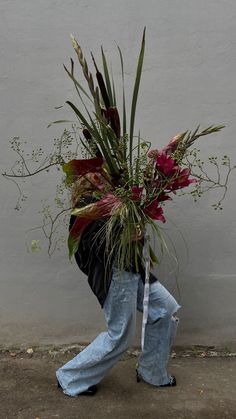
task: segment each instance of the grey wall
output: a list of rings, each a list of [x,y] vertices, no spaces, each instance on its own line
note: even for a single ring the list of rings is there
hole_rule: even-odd
[[[88,56],[91,49],[96,55],[101,44],[113,62],[114,75],[118,74],[118,58],[114,39],[124,52],[128,92],[132,85],[142,29],[147,25],[147,45],[137,119],[137,126],[144,137],[151,138],[155,146],[164,145],[171,136],[188,128],[193,128],[200,122],[204,127],[213,123],[224,123],[228,126],[221,134],[202,140],[201,146],[204,155],[228,153],[236,163],[235,143],[236,61],[236,3],[232,0],[119,0],[79,0],[41,0],[37,2],[26,0],[0,0],[0,54],[1,62],[0,81],[1,171],[7,171],[14,159],[7,140],[17,135],[49,150],[51,142],[61,131],[58,127],[47,130],[46,126],[50,121],[70,115],[67,110],[57,111],[53,108],[74,97],[73,88],[62,67],[73,54],[69,34],[75,34]],[[1,257],[0,290],[0,344],[55,343],[88,342],[104,327],[103,315],[94,296],[90,293],[84,276],[68,260],[66,247],[49,259],[46,252],[46,242],[41,241],[42,251],[33,255],[26,251],[27,229],[40,224],[40,217],[37,213],[41,199],[52,196],[58,175],[53,172],[31,180],[27,186],[30,198],[19,214],[13,210],[17,191],[14,184],[1,179],[0,222]],[[215,199],[212,194],[195,204],[188,197],[169,204],[166,213],[173,222],[165,225],[174,240],[180,265],[177,283],[172,263],[166,259],[158,270],[159,278],[174,294],[183,307],[179,313],[181,320],[176,344],[214,344],[218,346],[236,346],[235,321],[236,317],[235,208],[235,173],[231,178],[223,212],[217,214],[210,208]],[[188,242],[188,256],[179,232],[176,225]]]

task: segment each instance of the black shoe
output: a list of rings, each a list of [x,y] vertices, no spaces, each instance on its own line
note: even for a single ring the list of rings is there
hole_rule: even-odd
[[[81,395],[91,396],[95,395],[95,394],[97,391],[97,387],[98,386],[94,385],[90,387],[85,391],[83,392],[78,394],[78,396]],[[57,387],[61,389],[62,387],[59,382],[58,380],[57,382]]]
[[[176,384],[176,380],[174,376],[170,376],[170,380],[169,383],[163,385],[157,386],[160,387],[165,387],[176,386],[177,382]]]
[[[176,384],[176,380],[174,376],[170,376],[170,379],[169,383],[158,386],[155,387],[165,387],[176,386],[177,382]],[[136,378],[137,382],[138,382],[142,381],[142,377],[141,376],[138,372],[137,368],[136,371]]]
[[[87,389],[87,390],[83,392],[78,394],[78,396],[82,395],[91,396],[95,395],[97,391],[97,387],[96,385],[92,385],[92,386]]]
[[[142,379],[138,372],[137,368],[136,371],[136,378],[137,382],[140,382]]]

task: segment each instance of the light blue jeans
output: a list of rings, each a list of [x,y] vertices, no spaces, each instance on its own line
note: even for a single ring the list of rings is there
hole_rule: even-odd
[[[57,378],[65,394],[71,396],[75,396],[101,381],[107,372],[119,359],[132,343],[135,335],[136,315],[137,309],[142,312],[144,285],[139,274],[125,271],[121,273],[113,267],[112,279],[107,297],[103,308],[107,325],[107,331],[100,333],[95,340],[80,353],[56,371]],[[148,317],[145,332],[144,349],[139,358],[138,365],[138,372],[144,381],[157,386],[168,383],[170,378],[167,369],[171,346],[175,337],[179,320],[175,315],[180,306],[165,287],[158,280],[150,285]]]

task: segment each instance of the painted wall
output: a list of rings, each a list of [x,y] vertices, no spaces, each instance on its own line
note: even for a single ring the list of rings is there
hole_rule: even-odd
[[[56,111],[55,106],[63,105],[67,99],[75,99],[73,87],[62,67],[74,54],[70,41],[70,32],[76,36],[88,57],[91,50],[97,57],[101,43],[113,64],[114,78],[119,78],[119,62],[115,41],[120,45],[124,54],[127,90],[131,91],[134,79],[136,61],[143,27],[147,25],[147,46],[140,94],[136,128],[156,146],[164,145],[173,135],[201,123],[203,127],[216,123],[225,123],[227,127],[222,133],[200,140],[203,156],[228,154],[236,162],[235,144],[236,60],[236,3],[232,0],[154,0],[104,1],[86,0],[41,0],[37,2],[26,0],[1,0],[0,5],[0,111],[1,145],[0,161],[2,173],[9,169],[15,157],[9,146],[9,140],[16,135],[37,146],[50,150],[53,139],[60,135],[62,129],[57,126],[47,129],[48,123],[56,119],[73,117],[65,107]],[[104,326],[103,313],[87,286],[86,279],[68,259],[66,246],[51,258],[47,256],[46,243],[37,231],[32,234],[25,230],[39,225],[41,200],[52,196],[59,174],[53,171],[30,180],[25,187],[29,197],[20,213],[14,210],[17,194],[16,186],[2,178],[0,184],[0,249],[1,261],[0,284],[0,344],[53,343],[89,342]],[[169,204],[166,213],[171,221],[165,226],[174,241],[180,264],[177,283],[172,263],[166,258],[157,273],[160,279],[174,294],[182,306],[177,344],[213,344],[219,346],[236,346],[235,321],[236,316],[235,209],[235,173],[231,178],[223,212],[214,212],[211,205],[217,195],[210,194],[196,205],[187,197]],[[32,255],[25,245],[33,238],[41,240],[42,251]],[[189,245],[187,254],[181,233]],[[140,342],[138,327],[136,343]]]

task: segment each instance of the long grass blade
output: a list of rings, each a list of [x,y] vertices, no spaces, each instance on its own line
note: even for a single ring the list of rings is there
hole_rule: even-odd
[[[93,103],[93,101],[89,95],[83,87],[75,78],[71,72],[67,69],[65,65],[63,65],[64,68],[68,75],[74,83],[88,99]]]
[[[123,58],[121,50],[119,46],[117,46],[118,48],[119,53],[120,57],[121,67],[122,77],[122,81],[123,99],[123,136],[125,136],[126,132],[126,110],[125,95],[124,78],[124,71]]]
[[[112,72],[112,85],[113,99],[113,106],[116,107],[116,95],[115,86],[113,74]]]
[[[65,102],[70,106],[78,117],[81,122],[88,130],[100,146],[103,154],[106,160],[109,167],[114,172],[114,168],[108,152],[100,135],[94,122],[93,122],[91,116],[90,119],[90,124],[74,104],[69,101]]]
[[[58,120],[54,121],[48,124],[47,127],[48,128],[55,124],[66,123],[72,123],[75,121],[65,120]]]
[[[138,139],[137,156],[136,162],[135,175],[135,179],[137,185],[139,183],[139,179],[140,165],[140,130],[139,132]]]
[[[114,102],[113,97],[111,85],[109,73],[106,59],[105,54],[102,47],[101,48],[102,55],[103,67],[104,73],[106,85],[107,90],[109,98],[112,107],[113,105],[114,107]]]
[[[104,134],[103,130],[103,127],[100,119],[97,118],[99,122],[101,130],[101,135],[100,133],[91,117],[90,116],[90,121],[92,126],[93,134],[94,137],[100,146],[103,154],[112,174],[117,174],[119,171],[116,164],[114,159],[113,159],[111,151],[109,145],[106,131]]]
[[[79,119],[82,123],[91,133],[93,136],[93,132],[91,130],[91,126],[83,115],[73,103],[69,101],[66,101],[66,102],[72,109],[78,117]]]
[[[131,176],[132,174],[132,159],[133,139],[134,127],[136,108],[138,95],[142,70],[144,56],[145,46],[145,29],[147,28],[144,28],[142,42],[138,62],[136,73],[136,77],[133,92],[130,121],[130,139],[129,137],[130,143],[130,152],[129,156],[130,160],[130,166]]]

